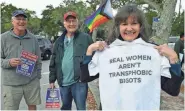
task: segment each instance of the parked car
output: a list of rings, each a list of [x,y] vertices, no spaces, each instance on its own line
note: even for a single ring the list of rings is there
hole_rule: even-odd
[[[49,39],[43,38],[38,37],[38,39],[37,37],[39,45],[41,52],[41,56],[43,59],[44,60],[49,60],[51,56],[52,52],[53,45],[52,44]]]
[[[171,36],[170,38],[169,36],[168,42],[168,46],[173,49],[174,49],[175,43],[180,37],[178,36]]]

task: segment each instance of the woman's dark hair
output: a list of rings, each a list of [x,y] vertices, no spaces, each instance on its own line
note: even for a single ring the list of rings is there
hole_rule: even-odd
[[[138,9],[136,5],[126,5],[124,6],[118,10],[118,11],[115,17],[114,16],[113,26],[110,30],[109,32],[110,32],[107,39],[108,44],[112,43],[115,39],[121,37],[120,33],[119,26],[122,22],[126,22],[126,21],[130,15],[131,16],[134,17],[140,25],[140,27],[141,27],[139,36],[145,41],[147,42],[149,38],[148,37],[146,30],[147,27],[148,29],[148,26],[146,25],[148,25],[143,12],[142,11]]]

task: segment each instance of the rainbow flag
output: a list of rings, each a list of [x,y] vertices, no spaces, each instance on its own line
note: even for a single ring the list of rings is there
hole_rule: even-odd
[[[91,33],[93,30],[93,29],[104,23],[113,18],[113,15],[111,5],[110,0],[106,0],[94,13],[85,20],[85,24],[86,24],[90,31]]]

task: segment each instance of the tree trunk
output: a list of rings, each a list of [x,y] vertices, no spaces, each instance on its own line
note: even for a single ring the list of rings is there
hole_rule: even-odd
[[[156,38],[157,36],[157,41],[154,42],[157,42],[159,44],[163,44],[168,42],[168,37],[170,36],[172,24],[173,17],[175,13],[175,9],[177,1],[178,0],[165,0],[163,7],[163,10],[161,12],[160,19],[158,24],[156,28],[156,32],[154,29],[155,33],[154,31]]]

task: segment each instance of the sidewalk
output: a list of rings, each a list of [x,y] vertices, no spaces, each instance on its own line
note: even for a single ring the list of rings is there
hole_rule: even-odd
[[[162,100],[161,104],[161,108],[159,109],[164,110],[184,110],[184,94],[180,93],[179,96],[175,97],[168,95],[166,92],[162,91],[161,94],[161,100]]]
[[[90,90],[91,91],[93,96],[96,103],[96,109],[99,109],[100,105],[100,96],[99,92],[98,79],[97,79],[93,81],[88,83],[88,86]],[[93,110],[93,109],[92,108],[92,110]]]

